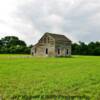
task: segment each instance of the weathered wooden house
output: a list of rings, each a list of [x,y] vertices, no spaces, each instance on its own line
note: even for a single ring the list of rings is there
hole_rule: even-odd
[[[31,50],[31,54],[34,56],[52,56],[50,57],[59,56],[70,56],[71,54],[71,40],[66,37],[63,35],[48,33],[49,32],[45,33],[41,39],[39,40],[37,44],[33,46]]]

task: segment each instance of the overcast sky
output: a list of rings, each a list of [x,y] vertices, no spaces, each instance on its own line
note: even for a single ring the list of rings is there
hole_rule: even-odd
[[[100,0],[0,0],[0,38],[1,38],[8,35],[13,35],[17,36],[27,42],[27,44],[32,44],[36,43],[41,36],[46,32],[51,32],[61,34],[63,34],[70,38],[71,40],[75,42],[78,41],[90,42],[91,41],[100,41]]]

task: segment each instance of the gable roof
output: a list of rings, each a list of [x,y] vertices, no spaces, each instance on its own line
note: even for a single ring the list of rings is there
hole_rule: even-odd
[[[57,34],[46,32],[45,35],[47,34],[51,36],[55,39],[56,42],[59,41],[71,42],[71,40],[64,35]]]

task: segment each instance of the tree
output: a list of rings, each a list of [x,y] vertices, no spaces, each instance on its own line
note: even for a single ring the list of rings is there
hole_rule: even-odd
[[[99,57],[100,53],[100,47],[96,47],[94,51],[94,55],[98,55]]]
[[[2,45],[1,49],[1,53],[25,53],[25,51],[27,47],[25,42],[21,40],[18,39],[20,38],[13,36],[7,36],[3,38],[0,40],[0,45]]]
[[[80,47],[77,43],[73,43],[72,46],[72,54],[77,55],[75,54],[79,54],[80,50],[79,47]]]
[[[1,39],[1,41],[2,41],[4,46],[8,47],[15,46],[19,46],[17,45],[22,46],[26,46],[26,43],[23,41],[18,39],[17,37],[13,36],[6,36],[6,37]]]
[[[93,55],[94,53],[95,43],[94,42],[90,42],[88,45],[88,55]]]
[[[75,43],[72,44],[72,54],[82,55],[86,55],[87,53],[88,46],[83,42],[80,41],[79,44]]]
[[[80,44],[79,51],[81,55],[87,55],[87,51],[88,47],[85,43],[80,41],[79,44]]]

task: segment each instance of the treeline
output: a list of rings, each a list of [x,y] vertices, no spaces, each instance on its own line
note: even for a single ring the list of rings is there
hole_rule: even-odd
[[[73,43],[72,46],[72,54],[75,55],[100,55],[100,42],[91,42],[87,44],[83,43],[85,42],[80,42],[78,43]]]
[[[30,54],[30,52],[32,45],[31,46],[27,46],[25,42],[21,40],[17,37],[13,36],[7,36],[3,38],[0,40],[0,54]],[[73,43],[72,46],[72,54],[75,55],[100,55],[100,42],[91,42],[88,44],[83,43],[85,42],[80,42],[78,43]]]
[[[18,39],[20,38],[13,36],[7,36],[5,37],[0,40],[0,54],[29,54],[30,52],[30,50],[31,46],[28,47],[24,41]]]

